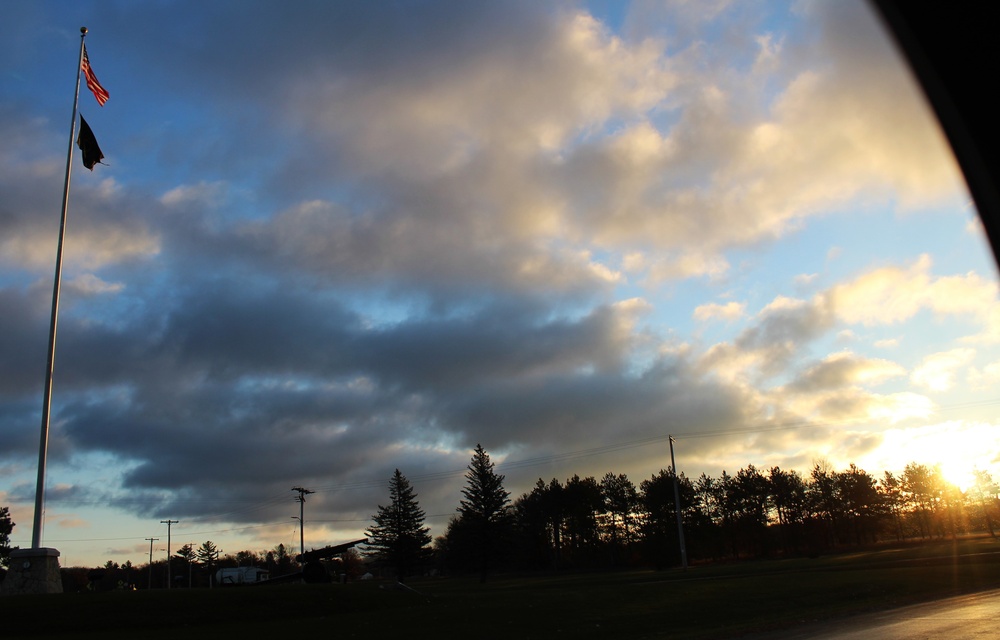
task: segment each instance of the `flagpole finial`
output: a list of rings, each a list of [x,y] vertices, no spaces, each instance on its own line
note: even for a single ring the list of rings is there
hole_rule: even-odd
[[[88,32],[88,31],[87,27],[83,26],[80,29],[80,31],[82,35],[86,35]]]

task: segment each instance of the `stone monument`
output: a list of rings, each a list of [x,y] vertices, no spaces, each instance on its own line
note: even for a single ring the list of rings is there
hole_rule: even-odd
[[[19,549],[11,551],[7,575],[0,584],[0,595],[37,594],[63,593],[58,557],[60,555],[58,550],[49,548],[37,548],[35,549]]]

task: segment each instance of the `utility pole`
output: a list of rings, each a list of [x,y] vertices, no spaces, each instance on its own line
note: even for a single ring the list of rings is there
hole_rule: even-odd
[[[300,487],[294,487],[290,490],[299,492],[299,495],[295,498],[300,504],[300,514],[299,518],[300,530],[300,554],[304,554],[304,511],[305,495],[314,493],[313,491]]]
[[[682,522],[680,497],[679,494],[679,480],[676,466],[674,458],[674,439],[672,435],[668,436],[670,446],[671,464],[673,479],[676,518],[678,531],[680,550],[682,569],[686,570],[688,566],[686,550]]]
[[[168,520],[160,521],[160,522],[168,525],[167,554],[167,588],[171,589],[171,566],[170,568],[171,550],[170,538],[171,532],[171,525],[180,521]]]
[[[153,545],[153,541],[158,541],[158,538],[148,538],[144,540],[150,541],[149,564],[149,583],[148,587],[151,591],[152,587],[152,561]]]

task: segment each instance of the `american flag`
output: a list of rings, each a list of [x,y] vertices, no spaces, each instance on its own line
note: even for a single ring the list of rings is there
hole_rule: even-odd
[[[91,90],[99,104],[103,107],[109,98],[109,93],[99,82],[90,64],[85,45],[84,48],[82,66],[82,70],[86,78],[88,88]]]

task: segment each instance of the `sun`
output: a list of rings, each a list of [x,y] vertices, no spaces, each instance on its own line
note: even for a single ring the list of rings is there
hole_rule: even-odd
[[[964,493],[975,484],[975,477],[973,472],[975,468],[974,463],[960,457],[939,462],[937,466],[944,481],[951,485],[958,487],[961,492]]]
[[[883,441],[875,455],[885,470],[901,472],[910,462],[938,469],[943,480],[965,492],[975,484],[975,469],[986,469],[996,478],[995,460],[1000,459],[1000,430],[994,425],[957,420],[933,425],[904,429],[893,429],[883,433]]]

